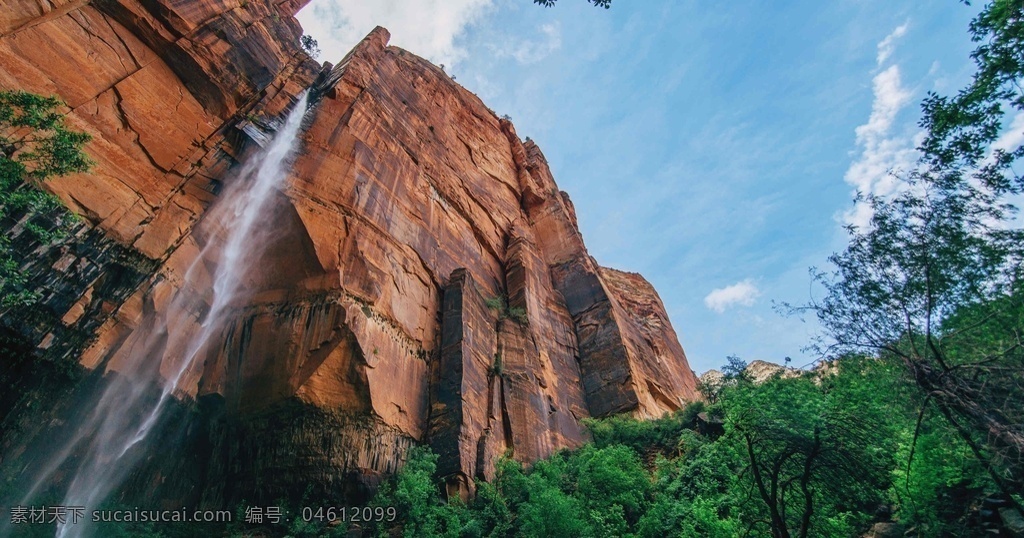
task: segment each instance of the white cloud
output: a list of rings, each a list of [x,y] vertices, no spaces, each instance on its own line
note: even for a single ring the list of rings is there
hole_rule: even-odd
[[[993,143],[991,148],[993,151],[999,149],[1006,151],[1011,151],[1024,143],[1024,113],[1018,113],[1013,119],[1008,130],[1004,133]]]
[[[881,41],[877,45],[877,56],[876,61],[878,66],[883,65],[891,56],[895,49],[895,41],[905,35],[909,23],[905,23],[898,27]]]
[[[296,15],[306,34],[312,35],[317,41],[322,52],[320,59],[336,63],[357,43],[376,26],[383,26],[389,30],[392,36],[390,44],[404,48],[435,63],[453,66],[466,56],[466,51],[456,44],[456,39],[464,30],[482,17],[492,4],[492,0],[313,0]]]
[[[744,280],[723,288],[713,289],[704,299],[704,304],[710,309],[718,313],[722,313],[727,309],[735,305],[746,306],[752,306],[761,294],[761,292],[750,278]]]
[[[525,65],[539,62],[560,48],[562,44],[560,23],[544,24],[538,28],[541,35],[538,40],[521,40],[506,38],[502,44],[488,46],[495,57],[511,57],[519,63]]]
[[[873,79],[873,100],[871,115],[866,123],[856,128],[856,141],[860,154],[847,170],[844,179],[860,193],[884,196],[891,195],[899,188],[900,182],[889,173],[896,170],[910,170],[918,157],[916,149],[919,135],[910,135],[905,132],[895,133],[893,128],[899,114],[913,98],[913,93],[902,85],[899,65],[892,65],[875,75]],[[897,28],[878,44],[878,59],[879,67],[893,54],[895,40],[906,33],[907,23]],[[868,225],[872,216],[869,208],[863,204],[859,204],[842,215],[843,222],[863,228]]]
[[[1017,113],[1014,117],[1009,128],[994,141],[984,162],[986,164],[993,162],[995,150],[1012,151],[1024,143],[1024,113]],[[1011,218],[1005,221],[996,221],[985,217],[985,223],[1001,229],[1008,229],[1019,228],[1024,222],[1024,214],[1019,212]],[[1024,195],[1017,194],[1008,196],[1005,201],[1018,208],[1024,207]],[[976,186],[980,186],[976,178],[972,178],[972,183]]]
[[[902,86],[899,65],[893,65],[875,76],[873,80],[874,101],[868,123],[856,128],[858,142],[863,142],[884,137],[890,130],[897,114],[910,100],[912,94]]]
[[[893,182],[888,172],[895,168],[908,169],[913,163],[917,154],[909,136],[893,135],[893,125],[899,112],[911,101],[913,94],[902,85],[898,66],[894,65],[874,76],[874,101],[868,122],[856,128],[856,141],[860,151],[859,159],[851,164],[845,175],[845,180],[860,192],[884,195],[892,192]]]

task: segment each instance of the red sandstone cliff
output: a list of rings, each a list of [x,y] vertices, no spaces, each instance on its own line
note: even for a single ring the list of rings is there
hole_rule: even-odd
[[[18,326],[43,355],[72,354],[87,368],[119,369],[147,316],[161,318],[172,293],[202,293],[201,289],[181,290],[182,274],[217,227],[202,217],[234,163],[251,146],[240,130],[253,121],[267,123],[316,79],[321,98],[307,120],[302,149],[272,217],[277,234],[246,281],[255,291],[189,378],[187,392],[224,413],[211,437],[209,482],[231,476],[234,490],[203,494],[211,501],[259,492],[269,498],[312,482],[322,487],[393,471],[410,442],[427,442],[441,455],[440,468],[454,492],[467,493],[475,476],[490,477],[495,459],[506,454],[527,462],[584,441],[580,418],[624,412],[654,417],[696,398],[696,381],[655,290],[639,275],[602,268],[587,254],[568,195],[558,190],[538,146],[520,141],[513,127],[431,63],[387,44],[388,32],[378,27],[335,68],[323,71],[297,47],[301,31],[291,16],[303,2],[134,0],[72,1],[46,9],[22,0],[0,14],[0,85],[59,95],[66,100],[75,126],[94,135],[88,150],[98,164],[88,175],[55,180],[49,187],[100,230],[95,248],[46,254],[59,262],[45,268],[62,287],[47,302],[54,325]],[[152,360],[174,361],[174,349]]]

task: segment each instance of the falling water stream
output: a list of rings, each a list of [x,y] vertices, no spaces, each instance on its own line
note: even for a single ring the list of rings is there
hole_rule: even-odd
[[[241,283],[261,254],[261,246],[273,231],[274,222],[269,216],[274,195],[286,178],[308,101],[303,93],[271,142],[244,164],[237,176],[208,211],[205,220],[216,229],[189,267],[177,292],[163,312],[147,315],[137,329],[123,365],[107,384],[90,414],[79,424],[67,443],[48,460],[25,499],[24,505],[68,462],[78,462],[62,502],[62,507],[84,507],[85,516],[75,524],[58,522],[57,537],[67,538],[99,534],[100,530],[92,528],[89,515],[120,485],[146,450],[144,441],[155,430],[175,393],[188,391],[180,383],[202,365],[203,352],[229,320],[230,306],[245,298],[248,289]],[[0,535],[5,535],[12,529],[0,527]]]

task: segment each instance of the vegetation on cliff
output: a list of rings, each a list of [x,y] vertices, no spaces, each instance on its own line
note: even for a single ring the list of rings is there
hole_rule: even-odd
[[[74,215],[66,211],[58,198],[40,189],[42,182],[52,177],[87,171],[91,163],[81,148],[90,138],[88,134],[71,130],[65,125],[62,102],[54,97],[45,97],[18,90],[0,90],[0,220],[21,219],[29,238],[43,244],[49,243],[67,234],[75,220]],[[12,253],[11,239],[4,234],[0,239],[0,308],[28,305],[36,300],[38,291],[26,286],[27,282]]]
[[[41,396],[35,390],[57,391],[66,388],[77,370],[77,363],[70,361],[36,361],[36,349],[16,330],[12,329],[12,320],[31,325],[47,327],[50,316],[43,314],[40,298],[44,296],[38,281],[27,268],[39,261],[38,249],[58,246],[78,226],[78,218],[64,207],[60,199],[42,189],[42,183],[47,179],[88,170],[92,163],[81,148],[90,140],[89,134],[73,131],[65,124],[64,103],[55,97],[45,97],[18,90],[0,90],[0,222],[6,232],[0,235],[0,316],[5,318],[0,328],[0,438],[20,429],[12,410],[20,406],[28,407]],[[0,490],[11,488],[13,479],[0,475]]]
[[[990,524],[970,502],[957,502],[994,491],[994,484],[961,438],[936,414],[926,414],[918,426],[918,397],[914,383],[895,361],[847,357],[820,370],[789,379],[778,375],[759,385],[740,376],[728,376],[715,405],[694,404],[661,420],[643,422],[621,416],[589,422],[594,442],[574,451],[564,451],[527,469],[507,459],[492,484],[478,483],[478,496],[467,506],[443,501],[431,476],[436,457],[424,451],[413,452],[410,463],[374,501],[377,506],[398,506],[400,524],[383,524],[375,532],[382,536],[690,536],[858,536],[871,526],[898,519],[900,529],[915,529],[922,536],[965,535],[982,531]],[[709,422],[723,429],[706,428]]]
[[[939,412],[918,413],[923,400],[903,366],[895,360],[847,357],[792,378],[778,374],[761,383],[735,373],[727,375],[719,388],[718,404],[695,403],[661,419],[646,422],[623,416],[587,421],[593,441],[578,449],[561,451],[528,467],[508,458],[500,461],[494,482],[477,482],[477,495],[468,503],[444,498],[436,472],[437,456],[424,447],[413,448],[403,469],[384,485],[368,506],[382,514],[393,507],[396,517],[367,522],[343,521],[339,507],[332,517],[304,517],[302,506],[280,505],[284,517],[277,521],[245,522],[247,504],[236,507],[234,521],[227,525],[169,525],[161,529],[140,522],[104,528],[123,535],[180,536],[196,535],[321,537],[326,536],[484,537],[615,537],[860,536],[870,528],[919,536],[972,536],[1000,527],[998,508],[1007,509],[1010,500],[995,494],[997,486],[963,440]],[[304,506],[317,506],[317,499],[305,499]]]

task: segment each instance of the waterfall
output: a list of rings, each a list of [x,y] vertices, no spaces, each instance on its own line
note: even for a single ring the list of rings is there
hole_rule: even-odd
[[[235,178],[205,214],[203,225],[213,229],[208,240],[185,272],[180,286],[165,311],[144,317],[125,355],[127,359],[106,385],[88,417],[79,424],[67,443],[48,460],[22,504],[27,504],[56,471],[70,461],[79,462],[60,506],[85,507],[85,516],[76,523],[57,524],[57,536],[64,538],[93,535],[88,511],[96,509],[127,476],[148,447],[140,446],[155,429],[176,392],[186,392],[186,387],[179,386],[188,374],[203,366],[204,349],[217,343],[214,338],[223,329],[231,311],[230,306],[244,300],[249,292],[243,284],[243,279],[262,253],[261,247],[273,232],[274,221],[268,217],[274,195],[286,179],[307,104],[307,97],[304,92],[272,140],[243,165]],[[11,529],[0,527],[0,536]]]

